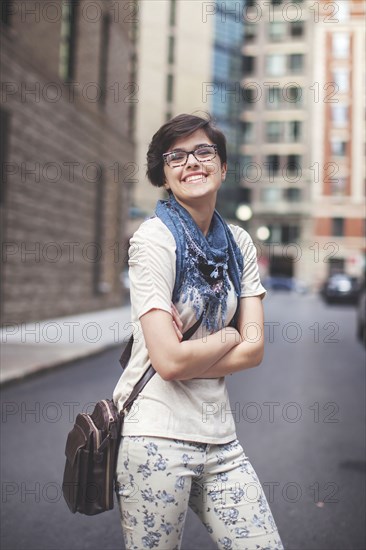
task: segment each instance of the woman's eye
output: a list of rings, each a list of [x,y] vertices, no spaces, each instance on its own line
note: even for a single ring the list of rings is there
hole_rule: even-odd
[[[212,153],[212,151],[210,149],[206,148],[200,148],[195,151],[195,153],[201,156],[207,155]]]
[[[177,153],[172,153],[171,159],[174,160],[180,160],[184,158],[185,157],[185,153],[179,152],[175,152]]]

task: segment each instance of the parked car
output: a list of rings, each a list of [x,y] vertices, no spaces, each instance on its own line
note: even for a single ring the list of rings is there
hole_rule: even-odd
[[[357,338],[366,345],[366,277],[361,282],[357,308]]]
[[[264,287],[269,290],[294,291],[300,293],[306,293],[308,289],[305,283],[295,278],[279,275],[277,276],[271,276],[266,278],[263,282]]]
[[[330,275],[323,285],[321,293],[327,303],[338,302],[356,303],[359,295],[359,283],[356,277],[352,277],[344,273],[335,273],[337,274]]]

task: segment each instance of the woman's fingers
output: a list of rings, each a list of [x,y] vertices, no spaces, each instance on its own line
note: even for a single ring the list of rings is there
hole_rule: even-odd
[[[173,326],[175,330],[178,337],[179,341],[182,341],[183,337],[183,336],[177,325],[175,321],[173,319]]]
[[[172,310],[173,324],[174,328],[180,341],[184,338],[182,333],[183,329],[183,324],[180,318],[178,310],[176,308],[172,302],[171,312]]]
[[[177,309],[172,302],[172,313],[173,319],[176,323],[181,332],[183,328],[183,323],[180,318],[179,313]]]

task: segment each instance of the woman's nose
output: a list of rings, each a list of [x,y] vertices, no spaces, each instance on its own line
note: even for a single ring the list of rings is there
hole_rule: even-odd
[[[197,160],[191,151],[188,155],[187,161],[187,165],[197,165],[199,164]]]

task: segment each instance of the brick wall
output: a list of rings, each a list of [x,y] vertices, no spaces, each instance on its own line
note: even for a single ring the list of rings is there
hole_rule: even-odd
[[[364,237],[365,221],[364,219],[360,218],[348,218],[345,222],[345,236],[350,237],[360,237],[360,238]]]
[[[330,218],[315,218],[314,223],[315,227],[314,228],[314,234],[319,237],[324,236],[330,236],[331,234],[331,222]]]
[[[6,179],[6,192],[1,208],[1,223],[3,232],[2,295],[1,323],[31,321],[121,305],[126,297],[119,276],[126,259],[125,238],[127,214],[127,191],[123,175],[126,164],[134,160],[133,143],[128,131],[128,102],[108,91],[105,106],[94,100],[99,76],[100,37],[102,18],[92,22],[87,16],[78,18],[74,96],[70,92],[71,88],[58,77],[59,44],[61,24],[40,16],[32,21],[29,16],[31,4],[43,5],[49,2],[18,2],[19,9],[12,17],[10,26],[1,28],[2,99],[1,108],[8,121],[6,157],[3,166]],[[110,28],[108,71],[108,86],[117,81],[121,88],[129,82],[128,63],[130,49],[127,22],[114,13]],[[89,0],[81,0],[80,7],[87,6]],[[27,15],[20,8],[27,4]],[[101,3],[105,11],[108,0]]]
[[[362,218],[345,218],[344,229],[344,237],[356,237],[360,238],[364,237],[364,232],[365,220]],[[332,222],[331,218],[315,218],[315,235],[319,237],[327,236],[332,236]]]

